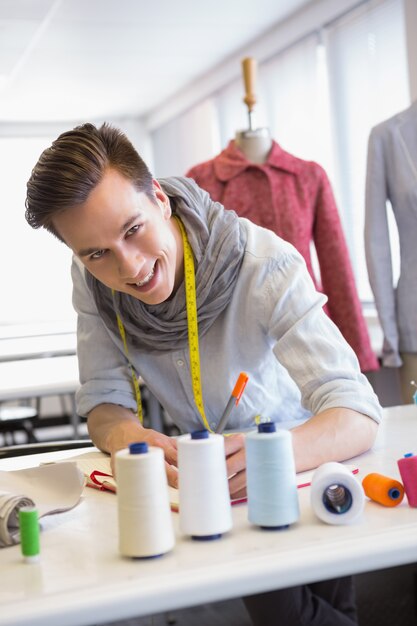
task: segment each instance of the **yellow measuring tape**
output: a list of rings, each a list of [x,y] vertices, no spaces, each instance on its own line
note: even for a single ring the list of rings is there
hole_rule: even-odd
[[[134,390],[137,407],[137,415],[139,419],[141,424],[143,425],[143,411],[141,395],[140,389],[139,382],[137,377],[132,363],[130,359],[126,337],[126,334],[124,326],[120,316],[118,312],[116,312],[117,322],[119,331],[123,344],[126,357],[130,368],[132,381]],[[114,297],[114,290],[112,290],[113,299]]]
[[[191,376],[194,400],[206,429],[212,432],[205,415],[203,399],[201,382],[198,329],[197,309],[195,279],[195,271],[193,253],[187,237],[185,229],[180,219],[174,215],[181,232],[182,236],[184,252],[184,266],[185,284],[188,336]]]
[[[184,268],[186,301],[188,336],[191,376],[194,400],[206,429],[212,432],[205,415],[201,382],[198,330],[197,305],[196,300],[195,273],[195,269],[192,249],[188,241],[185,229],[178,216],[174,215],[181,232],[183,242],[184,254]],[[143,424],[143,413],[139,383],[129,356],[125,330],[120,315],[116,312],[118,326],[120,335],[123,343],[126,356],[130,367],[133,385],[135,393],[137,405],[137,414],[141,423]]]

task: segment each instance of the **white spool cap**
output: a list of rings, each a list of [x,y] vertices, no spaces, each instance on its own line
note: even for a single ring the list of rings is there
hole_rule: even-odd
[[[340,463],[334,462],[329,462],[321,465],[313,474],[311,484],[311,504],[314,511],[318,518],[329,524],[339,525],[352,523],[362,514],[365,502],[365,494],[362,486],[349,469]]]

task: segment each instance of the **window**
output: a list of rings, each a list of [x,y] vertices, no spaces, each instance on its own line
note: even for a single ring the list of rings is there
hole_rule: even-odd
[[[368,281],[363,242],[365,188],[367,144],[370,131],[373,126],[406,108],[410,103],[408,85],[403,8],[401,0],[389,0],[367,3],[330,26],[326,32],[326,44],[335,146],[336,160],[335,185],[360,297],[364,301],[373,299]],[[392,248],[398,277],[398,240],[396,230],[392,228]]]
[[[321,163],[330,177],[333,169],[333,156],[331,152],[327,83],[324,49],[317,34],[302,40],[268,62],[262,65],[260,74],[262,78],[268,111],[269,125],[272,133],[282,148],[300,158]]]
[[[71,302],[71,282],[70,273],[71,253],[67,247],[44,230],[35,231],[27,224],[24,216],[25,206],[26,183],[41,151],[51,143],[52,138],[0,138],[0,170],[4,173],[0,190],[0,201],[3,226],[0,230],[0,256],[2,283],[2,305],[0,309],[0,324],[14,324],[52,321],[66,323],[76,321]]]
[[[155,175],[159,177],[166,176],[183,176],[189,168],[197,163],[208,159],[220,149],[216,112],[212,99],[208,99],[159,128],[152,133],[153,151],[154,155]]]

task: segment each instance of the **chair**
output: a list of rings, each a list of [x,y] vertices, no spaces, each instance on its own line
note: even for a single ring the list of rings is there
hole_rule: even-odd
[[[5,445],[9,442],[10,446],[16,444],[15,433],[17,431],[24,431],[27,437],[27,442],[32,443],[37,442],[34,432],[34,421],[38,416],[38,412],[36,408],[24,405],[17,406],[6,406],[0,407],[0,431],[3,436]]]

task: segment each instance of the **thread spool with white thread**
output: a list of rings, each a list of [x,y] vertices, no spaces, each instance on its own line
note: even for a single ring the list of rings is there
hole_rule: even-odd
[[[166,476],[163,449],[156,447],[149,447],[146,442],[138,442],[130,445],[128,449],[120,450],[116,455],[117,496],[118,504],[119,542],[119,551],[123,556],[145,558],[160,556],[173,548],[175,543],[167,480]]]
[[[318,467],[313,474],[311,482],[311,503],[313,510],[319,519],[328,524],[337,525],[348,524],[357,520],[363,511],[365,503],[365,495],[364,490],[361,484],[355,477],[350,470],[340,463],[334,462],[327,462]]]
[[[196,540],[204,540],[217,539],[232,528],[231,506],[229,493],[223,435],[209,433],[206,429],[178,437],[179,515],[180,531]]]
[[[299,507],[296,475],[291,432],[281,429],[277,430],[273,421],[258,424],[258,430],[247,434],[245,438],[247,474],[248,519],[252,523],[268,530],[278,530],[286,528],[299,519]]]

